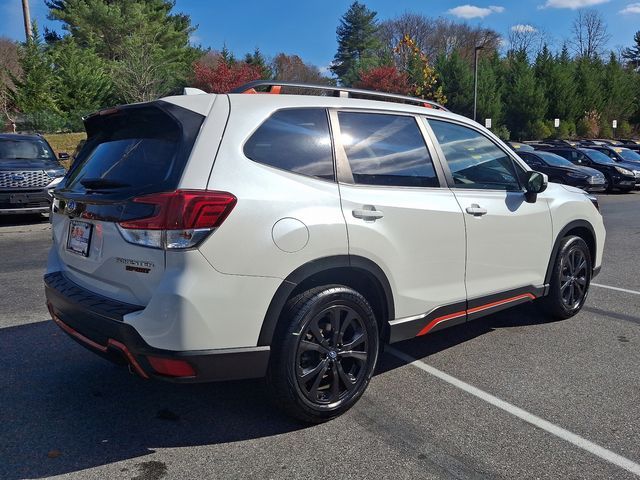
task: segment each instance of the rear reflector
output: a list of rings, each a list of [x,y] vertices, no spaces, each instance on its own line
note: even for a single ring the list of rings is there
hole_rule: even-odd
[[[234,207],[237,201],[235,196],[226,192],[199,190],[178,190],[173,192],[157,193],[134,198],[133,202],[142,204],[151,205],[155,207],[151,215],[141,218],[129,219],[118,224],[123,237],[130,243],[156,248],[174,249],[189,248],[196,245],[222,224]]]
[[[147,358],[150,364],[156,372],[162,375],[174,377],[192,377],[196,376],[195,370],[193,368],[189,363],[183,360],[165,358],[148,356]]]

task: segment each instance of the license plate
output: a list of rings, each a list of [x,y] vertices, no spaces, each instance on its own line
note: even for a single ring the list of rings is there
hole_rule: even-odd
[[[75,220],[71,220],[69,227],[69,231],[67,245],[67,251],[87,257],[89,252],[92,230],[92,224],[85,222]]]
[[[21,204],[28,203],[29,199],[27,194],[10,194],[9,198],[9,202],[12,204]]]

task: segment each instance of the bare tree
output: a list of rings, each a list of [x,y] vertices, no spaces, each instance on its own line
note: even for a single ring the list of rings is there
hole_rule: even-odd
[[[425,53],[430,62],[434,62],[440,54],[449,55],[455,51],[468,60],[472,62],[475,46],[482,46],[488,50],[497,49],[500,44],[500,36],[495,30],[479,27],[473,27],[465,23],[460,23],[444,18],[435,18],[413,13],[405,13],[398,17],[382,22],[379,29],[379,34],[383,43],[388,51],[392,51],[400,42],[405,35],[409,35],[421,51]],[[400,69],[405,65],[399,64]]]
[[[518,24],[511,27],[508,36],[509,47],[507,48],[511,51],[523,51],[531,58],[538,54],[542,49],[548,39],[544,32],[538,28],[528,24]]]
[[[607,30],[607,26],[601,14],[595,10],[579,10],[571,28],[572,37],[569,43],[576,56],[583,57],[593,58],[601,55],[608,42],[611,37]]]
[[[15,124],[15,112],[11,101],[10,92],[14,87],[12,79],[21,77],[21,69],[17,44],[8,38],[0,37],[0,132],[6,123]]]

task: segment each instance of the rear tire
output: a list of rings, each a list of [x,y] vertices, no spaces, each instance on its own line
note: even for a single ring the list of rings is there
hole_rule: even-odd
[[[567,319],[577,314],[583,306],[588,294],[592,272],[592,262],[590,252],[586,243],[580,236],[568,236],[562,239],[555,262],[553,266],[548,295],[540,300],[542,308],[555,319]]]
[[[376,318],[370,305],[362,295],[349,287],[338,285],[330,285],[311,289],[290,299],[284,309],[272,347],[270,363],[267,374],[267,385],[275,404],[292,416],[307,423],[320,423],[339,416],[353,406],[365,391],[373,374],[377,362],[380,343]]]

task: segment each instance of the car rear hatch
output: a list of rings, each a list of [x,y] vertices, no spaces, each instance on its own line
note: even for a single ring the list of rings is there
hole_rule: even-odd
[[[167,241],[167,213],[180,216],[184,213],[175,201],[176,191],[204,118],[200,114],[165,101],[157,101],[105,110],[84,119],[88,138],[60,187],[55,191],[52,220],[54,235],[54,249],[58,256],[62,271],[68,279],[89,290],[119,301],[137,305],[146,305],[164,273]],[[179,235],[187,235],[180,222],[173,220]]]

